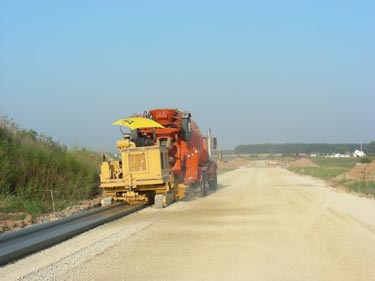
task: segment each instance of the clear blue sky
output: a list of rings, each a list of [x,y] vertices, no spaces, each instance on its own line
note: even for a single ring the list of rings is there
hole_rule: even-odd
[[[375,1],[275,1],[59,1],[33,1],[1,0],[0,5],[0,114],[6,115],[25,128],[36,130],[70,146],[76,144],[102,150],[115,150],[114,141],[121,136],[117,127],[110,124],[117,119],[152,108],[169,107],[189,110],[203,131],[212,128],[222,149],[230,149],[239,144],[301,142],[359,142],[362,135],[364,143],[375,139]]]

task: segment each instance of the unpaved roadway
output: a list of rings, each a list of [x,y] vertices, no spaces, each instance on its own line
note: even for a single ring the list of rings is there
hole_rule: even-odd
[[[152,207],[95,229],[63,243],[0,269],[0,280],[85,280],[232,280],[375,280],[375,201],[338,191],[325,185],[321,180],[299,176],[280,168],[261,167],[262,162],[252,167],[239,169],[219,176],[220,189],[204,198],[191,198],[174,204],[163,210],[156,210]]]

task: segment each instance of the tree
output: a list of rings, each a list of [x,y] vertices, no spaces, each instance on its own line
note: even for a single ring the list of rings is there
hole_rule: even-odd
[[[375,155],[375,141],[373,141],[369,143],[367,147],[367,154],[371,155]]]
[[[336,153],[343,154],[347,153],[348,151],[347,147],[343,146],[340,146],[336,149]]]

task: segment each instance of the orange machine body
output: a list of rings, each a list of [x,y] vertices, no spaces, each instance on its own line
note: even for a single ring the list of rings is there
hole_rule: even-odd
[[[144,117],[152,119],[165,127],[163,128],[149,128],[139,129],[132,131],[133,141],[142,143],[148,145],[155,145],[166,146],[169,148],[168,152],[170,169],[173,174],[178,178],[180,182],[186,185],[190,185],[202,182],[203,180],[208,181],[216,177],[216,163],[210,159],[208,151],[207,137],[201,133],[196,123],[191,118],[191,114],[186,111],[181,111],[174,109],[156,109],[143,113]]]

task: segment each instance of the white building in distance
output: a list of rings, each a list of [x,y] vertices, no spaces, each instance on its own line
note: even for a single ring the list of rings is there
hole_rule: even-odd
[[[365,157],[366,155],[363,151],[357,150],[355,150],[354,154],[353,152],[353,157]]]

